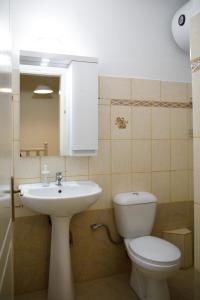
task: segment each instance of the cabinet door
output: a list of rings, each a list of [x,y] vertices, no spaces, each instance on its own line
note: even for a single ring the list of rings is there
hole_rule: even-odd
[[[11,107],[12,103],[11,90],[11,77],[12,67],[11,63],[10,32],[10,16],[10,4],[8,0],[0,0],[0,28],[1,32],[0,55],[0,300],[9,300],[13,299],[13,274],[12,251],[12,212],[10,188],[10,182],[12,166],[12,113]]]
[[[73,61],[69,67],[68,81],[68,85],[70,92],[68,100],[68,115],[69,121],[68,125],[69,135],[69,155],[88,156],[96,154],[98,147],[98,67],[97,63],[81,62]]]

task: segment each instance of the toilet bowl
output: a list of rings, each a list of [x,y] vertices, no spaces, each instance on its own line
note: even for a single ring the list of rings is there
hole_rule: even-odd
[[[113,199],[116,223],[119,233],[124,239],[125,246],[129,257],[132,263],[132,270],[130,280],[130,285],[141,300],[171,300],[167,283],[167,279],[175,274],[180,267],[181,259],[181,252],[176,246],[158,237],[150,236],[155,218],[156,206],[157,199],[154,195],[144,192],[134,192],[130,193],[123,193],[116,195]]]
[[[125,239],[125,244],[127,251],[128,255],[132,262],[132,272],[130,280],[130,285],[135,291],[138,295],[140,299],[153,300],[169,300],[170,297],[167,285],[166,279],[174,275],[175,272],[179,269],[180,265],[180,261],[181,255],[180,251],[177,247],[166,241],[162,239],[151,236],[147,236],[134,239]]]

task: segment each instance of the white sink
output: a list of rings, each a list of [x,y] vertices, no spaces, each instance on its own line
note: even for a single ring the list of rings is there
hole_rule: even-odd
[[[70,182],[62,182],[62,186],[58,186],[54,183],[52,183],[47,187],[43,187],[41,183],[20,185],[19,187],[21,191],[21,200],[24,205],[37,212],[50,215],[52,223],[51,249],[50,262],[49,280],[48,295],[48,300],[74,300],[74,294],[72,277],[69,241],[69,227],[71,216],[84,210],[97,201],[98,198],[102,191],[102,189],[95,183],[91,181],[72,181]]]
[[[73,215],[82,211],[97,201],[98,197],[102,190],[97,184],[91,181],[74,181],[70,182],[62,182],[62,186],[58,186],[54,183],[52,183],[47,187],[43,187],[41,183],[20,185],[21,193],[22,193],[21,198],[23,204],[36,211],[41,213],[46,214],[53,216],[63,217],[65,216],[69,217]]]

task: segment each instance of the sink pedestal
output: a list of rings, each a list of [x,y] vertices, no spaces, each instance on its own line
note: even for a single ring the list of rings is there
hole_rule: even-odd
[[[102,190],[97,184],[91,181],[71,181],[67,182],[62,182],[62,186],[58,186],[54,183],[50,183],[46,188],[40,183],[28,184],[20,185],[19,188],[21,191],[21,199],[23,204],[31,209],[43,214],[51,216],[52,226],[51,248],[49,277],[48,300],[74,300],[74,293],[72,276],[70,255],[69,234],[69,224],[72,216],[86,209],[96,202]]]
[[[69,229],[70,217],[57,217],[51,216],[52,228],[51,242],[50,265],[49,277],[48,296],[48,300],[74,300],[74,293],[72,275],[70,254],[69,235]]]

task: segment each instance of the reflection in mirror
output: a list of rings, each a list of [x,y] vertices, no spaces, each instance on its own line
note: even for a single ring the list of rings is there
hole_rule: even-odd
[[[59,155],[59,90],[60,80],[59,76],[36,75],[28,74],[21,74],[20,77],[20,157],[35,156]]]
[[[79,156],[94,155],[97,153],[98,139],[98,67],[96,58],[61,54],[37,52],[20,50],[20,149],[19,153],[21,157],[44,156],[74,155]]]

